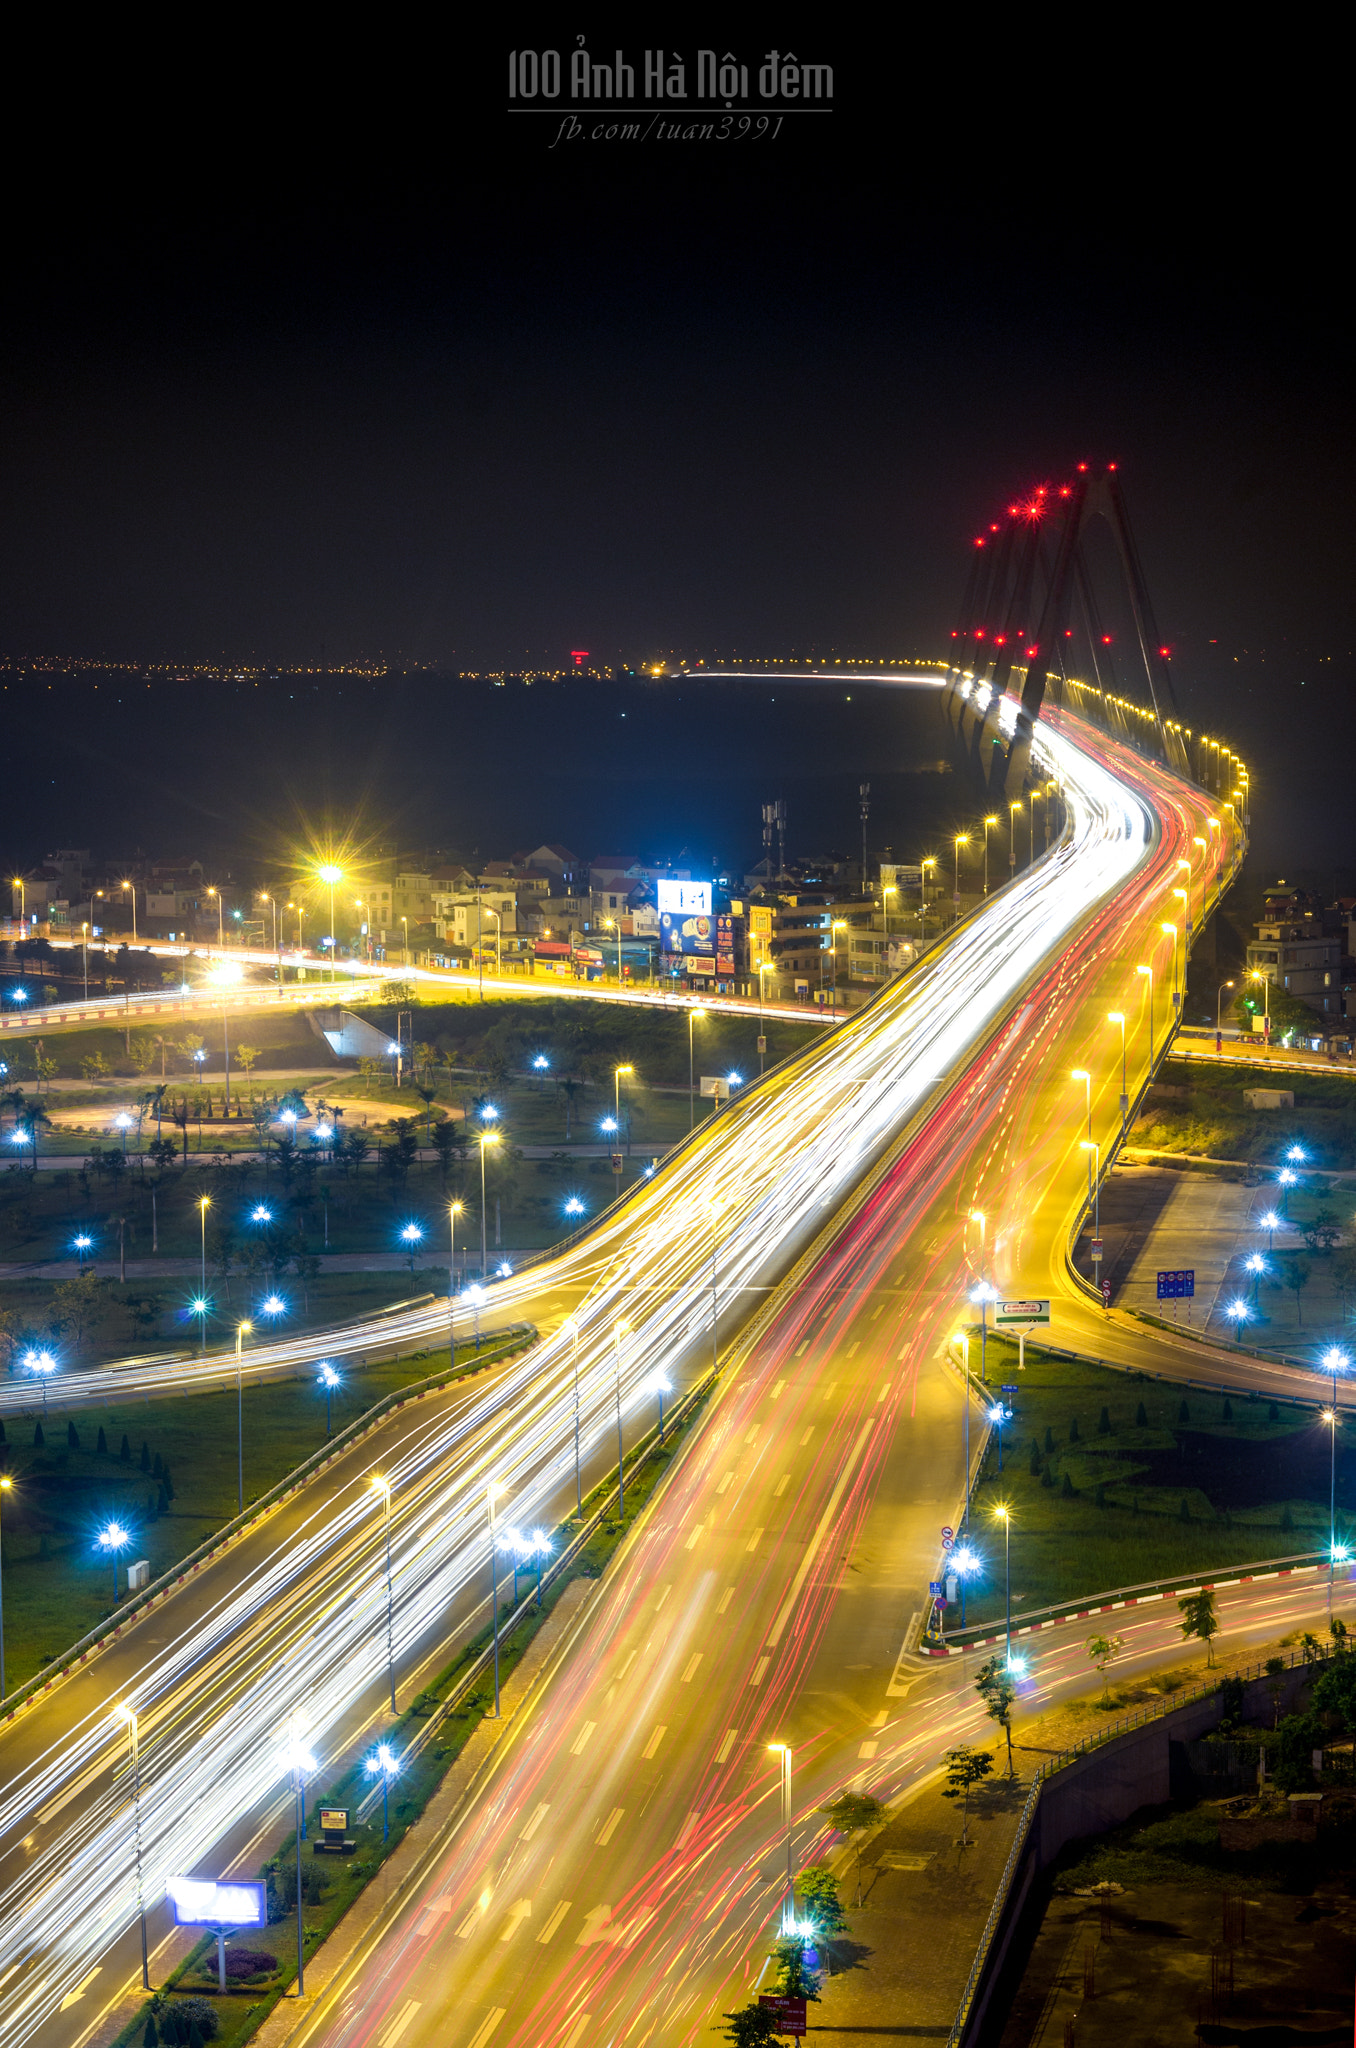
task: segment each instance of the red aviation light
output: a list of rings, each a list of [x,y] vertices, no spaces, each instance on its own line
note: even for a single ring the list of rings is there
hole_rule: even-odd
[[[1077,467],[1079,473],[1085,473],[1088,471],[1089,465],[1085,462],[1080,462]]]
[[[1006,637],[1004,634],[995,636],[994,644],[998,646],[1004,645],[1006,641]]]
[[[1108,645],[1112,644],[1112,636],[1106,634],[1100,637],[1103,645]]]
[[[979,628],[975,630],[975,638],[978,640],[982,640],[985,636],[985,629]]]
[[[1014,504],[1009,506],[1008,510],[1010,516],[1018,516],[1020,511],[1020,507]]]
[[[1073,629],[1065,629],[1065,633],[1064,637],[1069,638],[1073,638]]]
[[[1163,646],[1158,649],[1160,657],[1166,660],[1171,659],[1171,650],[1168,646]]]
[[[1033,658],[1037,656],[1038,652],[1038,648],[1034,645],[1030,645],[1025,650],[1027,658]]]
[[[996,522],[991,524],[990,532],[996,533],[1001,531],[1001,527],[999,523]]]
[[[1107,467],[1109,472],[1113,472],[1117,470],[1119,465],[1113,462],[1108,464]]]
[[[983,547],[986,543],[985,538],[981,536],[976,538],[973,544],[977,547]]]
[[[1060,498],[1068,498],[1071,494],[1071,487],[1067,486],[1061,486],[1059,492]]]

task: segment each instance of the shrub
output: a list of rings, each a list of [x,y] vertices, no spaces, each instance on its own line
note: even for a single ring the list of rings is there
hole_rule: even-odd
[[[1148,1421],[1146,1409],[1142,1401],[1137,1406],[1135,1421],[1138,1427],[1147,1427]]]
[[[1288,1501],[1284,1507],[1280,1523],[1280,1531],[1288,1533],[1292,1531],[1294,1526],[1293,1517]]]
[[[1042,1487],[1047,1488],[1052,1488],[1054,1484],[1053,1472],[1047,1463],[1042,1473],[1041,1480]]]
[[[196,2026],[201,2039],[205,2041],[215,2036],[219,2030],[219,2015],[212,2001],[204,1997],[192,1996],[176,2000],[165,2008],[164,2018],[174,2025],[177,2037],[182,2042],[187,2042],[191,2027]]]
[[[68,1448],[79,1450],[80,1446],[80,1438],[74,1420],[68,1420],[67,1442]]]
[[[35,1426],[33,1443],[35,1448],[45,1448],[45,1436],[41,1422],[38,1422]]]
[[[1178,1418],[1179,1423],[1184,1424],[1188,1423],[1190,1419],[1190,1412],[1187,1402],[1184,1397],[1180,1404]]]
[[[277,1966],[275,1957],[267,1952],[242,1948],[228,1948],[226,1955],[226,1974],[228,1978],[245,1978],[273,1973]]]
[[[1100,1412],[1098,1423],[1098,1435],[1104,1435],[1111,1433],[1111,1421],[1108,1407],[1104,1405]]]
[[[144,1473],[148,1473],[151,1469],[151,1463],[148,1443],[143,1439],[140,1455],[140,1470]]]
[[[1055,1444],[1052,1427],[1047,1425],[1045,1436],[1044,1447],[1047,1453],[1052,1453],[1055,1448]]]
[[[131,1449],[128,1437],[124,1432],[121,1442],[119,1456],[120,1462],[129,1463],[131,1459]]]
[[[107,1454],[107,1443],[104,1429],[101,1425],[98,1432],[96,1448],[99,1454]]]
[[[1280,1418],[1278,1405],[1274,1401],[1269,1404],[1268,1411],[1268,1421],[1273,1423],[1278,1422]]]
[[[1061,1490],[1061,1496],[1066,1499],[1076,1497],[1070,1474],[1066,1471],[1064,1475]]]
[[[1071,1419],[1069,1430],[1069,1442],[1074,1443],[1079,1441],[1079,1432],[1077,1418],[1075,1417]]]
[[[1029,1468],[1031,1476],[1039,1476],[1041,1469],[1041,1456],[1038,1443],[1033,1440],[1030,1453]]]

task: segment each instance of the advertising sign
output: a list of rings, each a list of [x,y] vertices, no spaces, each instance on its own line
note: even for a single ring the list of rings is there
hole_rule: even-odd
[[[1194,1298],[1195,1269],[1157,1271],[1157,1299],[1167,1299]]]
[[[667,914],[679,920],[692,916],[711,917],[713,885],[709,882],[662,880],[657,880],[657,903],[661,918]]]
[[[1000,1300],[994,1304],[994,1329],[1026,1329],[1039,1326],[1049,1326],[1051,1319],[1051,1304],[1049,1298],[1016,1298],[1009,1300]]]
[[[803,2037],[807,2031],[805,1998],[793,1998],[778,1994],[759,1994],[759,2006],[771,2010],[776,2034]]]
[[[716,964],[713,956],[684,956],[682,970],[690,975],[708,976],[715,977]]]
[[[682,914],[661,910],[659,919],[661,951],[672,954],[699,955],[714,955],[716,932],[715,921],[709,912]]]
[[[717,973],[724,976],[733,975],[735,970],[734,951],[734,921],[731,915],[721,915],[716,919],[717,933],[716,943]]]
[[[321,1807],[320,1812],[320,1824],[322,1831],[344,1833],[349,1828],[349,1809]]]
[[[176,1876],[167,1880],[166,1891],[174,1910],[175,1924],[181,1926],[266,1926],[266,1886],[261,1882],[223,1881]]]
[[[699,1091],[702,1098],[712,1098],[723,1101],[728,1099],[730,1092],[730,1083],[725,1076],[701,1076]]]

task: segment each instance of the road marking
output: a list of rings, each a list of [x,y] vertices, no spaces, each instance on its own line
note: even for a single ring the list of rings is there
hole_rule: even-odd
[[[624,1814],[624,1809],[618,1807],[613,1809],[604,1823],[595,1839],[597,1846],[606,1846],[610,1840]]]
[[[585,1917],[584,1927],[577,1939],[576,1945],[589,1945],[603,1938],[602,1930],[611,1917],[612,1911],[610,1904],[604,1903],[591,1910]]]
[[[783,1605],[767,1638],[768,1650],[775,1648],[799,1598],[803,1586],[818,1553],[830,1529],[843,1495],[874,1425],[874,1418],[868,1418],[863,1424],[852,1449],[843,1467],[823,1515],[812,1538]]]
[[[824,1398],[827,1399],[831,1398],[835,1391],[838,1384],[836,1379],[828,1384],[824,1391]]]
[[[494,2008],[480,2028],[471,2043],[469,2048],[485,2048],[488,2042],[505,2015],[506,2008]]]
[[[72,2005],[80,2000],[90,1985],[101,1972],[102,1966],[95,1966],[75,1988],[65,1996],[61,2002],[60,2010],[65,2011]]]
[[[877,1741],[868,1740],[861,1743],[859,1750],[859,1759],[873,1759],[877,1754],[880,1746]]]
[[[887,1381],[883,1385],[877,1398],[878,1402],[883,1402],[886,1398],[890,1390],[891,1382]]]
[[[482,1904],[478,1901],[455,1931],[458,1938],[465,1939],[469,1937],[479,1922],[483,1911]]]
[[[770,1398],[775,1400],[779,1397],[786,1384],[785,1379],[779,1381],[771,1391]]]
[[[735,1586],[729,1586],[717,1606],[716,1612],[721,1615],[726,1612],[735,1593]]]
[[[520,1839],[526,1841],[531,1840],[545,1815],[549,1810],[549,1803],[542,1803],[537,1806],[533,1814],[521,1832]]]
[[[676,1846],[681,1847],[697,1823],[700,1817],[698,1809],[689,1812],[677,1837]]]
[[[769,1655],[764,1654],[760,1659],[749,1681],[751,1687],[759,1685],[771,1660]]]
[[[531,1902],[529,1898],[521,1898],[515,1902],[509,1910],[505,1926],[499,1937],[501,1943],[508,1942],[517,1931],[522,1920],[531,1916]]]
[[[800,1447],[806,1446],[809,1442],[814,1433],[814,1426],[809,1426],[800,1440]]]
[[[883,1311],[885,1304],[881,1303],[874,1311],[871,1320],[877,1319]]]
[[[383,2031],[378,2036],[378,2048],[392,2048],[411,2022],[415,2014],[420,2008],[420,2001],[411,1999],[406,2001],[400,2010]]]
[[[657,1614],[659,1612],[672,1589],[671,1585],[666,1585],[662,1590],[655,1604],[654,1612]]]
[[[561,2048],[577,2048],[582,2036],[591,2016],[588,2012],[583,2012],[561,2044]]]
[[[747,1552],[751,1553],[756,1550],[765,1531],[765,1527],[759,1526],[753,1533],[746,1547]],[[729,1595],[734,1589],[730,1588],[725,1600],[721,1604],[720,1612],[728,1602]]]
[[[748,1431],[744,1440],[746,1444],[751,1444],[757,1436],[760,1426],[756,1422]]]
[[[723,1495],[731,1484],[734,1476],[733,1470],[729,1470],[723,1476],[716,1489],[718,1495]]]
[[[847,1358],[852,1358],[859,1347],[860,1340],[855,1340],[845,1353]]]
[[[795,1354],[798,1357],[803,1356],[809,1347],[809,1339],[805,1339],[799,1346]]]
[[[667,1731],[666,1724],[658,1724],[655,1729],[642,1755],[643,1760],[652,1760],[658,1750]]]
[[[704,1526],[700,1521],[694,1527],[686,1543],[685,1547],[689,1552],[694,1548],[697,1542],[704,1532]]]
[[[774,1497],[780,1497],[785,1491],[790,1481],[790,1474],[784,1474],[774,1490]]]
[[[570,1910],[572,1901],[562,1900],[552,1912],[537,1939],[539,1944],[548,1944]]]
[[[737,1729],[731,1727],[726,1733],[716,1753],[715,1760],[717,1764],[723,1764],[728,1758],[737,1736]]]
[[[690,1683],[703,1659],[703,1653],[694,1653],[683,1672],[681,1682],[685,1684]]]
[[[571,1749],[571,1754],[577,1756],[582,1753],[597,1725],[594,1721],[585,1721]]]
[[[450,1914],[452,1902],[449,1896],[445,1894],[426,1903],[417,1932],[421,1935],[426,1935],[432,1932],[445,1915]]]

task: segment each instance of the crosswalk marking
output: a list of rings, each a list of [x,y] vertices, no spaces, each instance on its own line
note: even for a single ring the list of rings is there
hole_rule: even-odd
[[[568,1900],[563,1900],[553,1909],[537,1939],[538,1944],[548,1944],[570,1910],[572,1902]]]
[[[395,2016],[378,2036],[378,2048],[392,2048],[409,2025],[420,2006],[420,2001],[410,1999],[406,2002]]]

